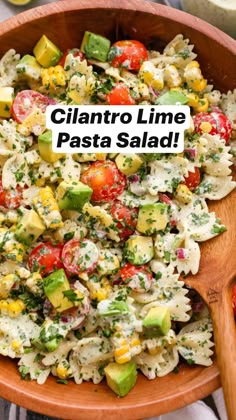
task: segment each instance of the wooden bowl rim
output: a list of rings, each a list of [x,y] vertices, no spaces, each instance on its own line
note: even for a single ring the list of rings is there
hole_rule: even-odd
[[[153,401],[150,399],[146,401],[136,401],[136,405],[130,397],[118,400],[114,395],[114,406],[110,405],[108,406],[104,405],[104,400],[101,406],[88,406],[79,401],[70,405],[70,403],[62,399],[58,401],[55,396],[49,393],[43,395],[43,385],[32,384],[32,393],[30,387],[24,387],[24,383],[19,379],[17,371],[9,370],[9,381],[6,383],[6,372],[0,372],[0,378],[1,396],[15,403],[32,410],[53,416],[62,414],[65,418],[78,419],[78,410],[80,410],[79,418],[86,419],[93,415],[93,419],[102,419],[104,415],[110,415],[109,419],[120,419],[125,415],[129,414],[129,420],[142,416],[148,417],[179,408],[206,396],[220,386],[219,372],[215,362],[210,368],[196,369],[198,373],[195,378],[185,382],[181,389],[176,388],[175,394],[166,397],[166,403]],[[73,0],[73,2],[65,0],[59,2],[55,2],[34,8],[19,14],[5,21],[0,24],[0,37],[17,28],[29,22],[33,23],[46,17],[77,10],[110,9],[118,12],[121,10],[127,10],[147,13],[173,20],[186,26],[208,37],[228,50],[234,55],[236,55],[236,41],[223,32],[199,18],[190,15],[184,12],[162,5],[146,1],[136,0],[120,0],[117,3],[112,0],[95,0],[93,3],[88,0]],[[191,392],[188,394],[188,386],[191,385]],[[136,413],[130,414],[133,407]],[[9,366],[13,364],[10,360]],[[166,411],[167,404],[169,405]]]
[[[157,15],[177,22],[187,26],[209,37],[222,46],[236,55],[236,41],[224,32],[199,18],[182,11],[163,5],[145,0],[119,0],[119,2],[115,2],[112,0],[96,0],[92,2],[89,0],[73,0],[73,2],[66,0],[62,0],[36,7],[23,12],[6,20],[0,24],[0,36],[26,23],[32,23],[45,17],[55,15],[62,12],[69,12],[75,10],[98,9],[128,10],[142,12]]]

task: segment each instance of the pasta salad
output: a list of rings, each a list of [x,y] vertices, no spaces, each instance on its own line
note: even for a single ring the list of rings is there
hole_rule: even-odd
[[[0,162],[1,172],[0,195],[0,354],[17,359],[21,377],[43,384],[51,373],[63,384],[72,377],[77,384],[90,380],[97,384],[105,377],[110,388],[119,396],[125,396],[135,384],[138,369],[149,379],[163,376],[177,368],[180,358],[191,364],[212,365],[212,326],[207,309],[195,292],[186,288],[181,276],[198,273],[200,261],[200,243],[223,233],[226,229],[216,214],[208,209],[207,200],[221,200],[235,188],[236,183],[232,180],[231,169],[233,154],[229,142],[235,138],[236,92],[224,94],[213,88],[204,77],[192,45],[179,34],[165,47],[163,52],[148,50],[141,42],[134,40],[121,40],[112,45],[108,39],[87,31],[80,47],[62,52],[45,34],[36,44],[33,51],[21,57],[14,49],[7,51],[0,61]],[[170,105],[186,104],[191,107],[191,125],[185,133],[184,152],[179,154],[139,154],[91,153],[61,154],[52,152],[52,132],[46,129],[45,111],[49,104],[63,104],[156,105]]]

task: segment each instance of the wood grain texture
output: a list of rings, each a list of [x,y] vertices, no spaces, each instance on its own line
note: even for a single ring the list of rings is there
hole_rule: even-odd
[[[216,88],[225,91],[236,86],[236,42],[226,35],[204,22],[187,14],[152,3],[133,0],[120,0],[116,2],[109,0],[75,0],[56,3],[30,10],[11,19],[0,25],[0,55],[11,47],[22,53],[30,52],[43,32],[62,49],[79,46],[84,31],[88,30],[99,33],[113,40],[125,38],[135,38],[159,50],[178,33],[183,33],[195,45],[204,74],[210,82],[214,82]],[[102,420],[105,416],[111,420],[116,420],[124,418],[128,420],[144,418],[164,413],[179,408],[207,395],[220,386],[219,373],[216,362],[209,368],[182,365],[178,375],[172,373],[165,377],[149,381],[140,374],[136,386],[124,399],[117,398],[104,383],[98,385],[88,384],[77,385],[71,382],[66,386],[57,384],[52,376],[42,387],[33,382],[25,382],[20,379],[15,362],[0,356],[0,390],[1,396],[29,409],[49,415],[69,419],[85,419]],[[235,419],[236,411],[233,401],[232,393],[235,388],[236,371],[235,350],[236,346],[234,321],[231,306],[231,286],[236,273],[235,251],[236,247],[236,219],[233,215],[235,210],[236,196],[234,191],[220,203],[212,203],[211,207],[227,226],[229,230],[219,237],[202,244],[202,260],[199,274],[189,279],[189,283],[199,291],[210,308],[213,320],[219,367],[220,366],[228,404],[230,420]]]

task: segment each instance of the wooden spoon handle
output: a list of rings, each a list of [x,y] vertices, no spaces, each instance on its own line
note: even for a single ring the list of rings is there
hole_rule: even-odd
[[[213,323],[215,347],[216,347],[217,361],[221,376],[221,381],[224,393],[225,402],[229,420],[236,420],[236,400],[235,396],[236,388],[236,329],[232,306],[232,289],[229,287],[218,294],[217,299],[209,305],[210,307],[211,315]]]

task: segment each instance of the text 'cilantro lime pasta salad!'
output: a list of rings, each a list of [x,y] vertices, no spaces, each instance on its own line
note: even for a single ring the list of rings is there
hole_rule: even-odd
[[[0,249],[1,255],[0,276],[0,354],[19,359],[19,371],[23,379],[34,379],[42,385],[50,373],[58,378],[58,382],[65,383],[72,377],[77,384],[90,380],[97,384],[105,377],[110,388],[120,396],[125,396],[135,384],[138,369],[149,379],[163,376],[176,369],[181,357],[191,364],[211,365],[212,345],[211,337],[212,327],[207,309],[196,293],[185,288],[179,274],[196,274],[199,268],[200,252],[199,242],[209,240],[226,229],[215,213],[209,212],[206,200],[220,200],[232,191],[236,185],[231,176],[232,156],[229,143],[235,136],[236,91],[222,94],[207,83],[188,39],[179,34],[167,45],[162,53],[147,49],[141,42],[122,40],[111,45],[109,39],[86,31],[81,47],[68,50],[63,54],[55,44],[43,34],[31,53],[21,57],[12,48],[0,60],[0,154],[1,174],[0,197]],[[52,132],[46,129],[45,112],[48,104],[56,104],[165,105],[186,104],[190,106],[192,115],[191,126],[185,133],[185,148],[182,154],[129,154],[101,153],[57,154],[52,151]]]

